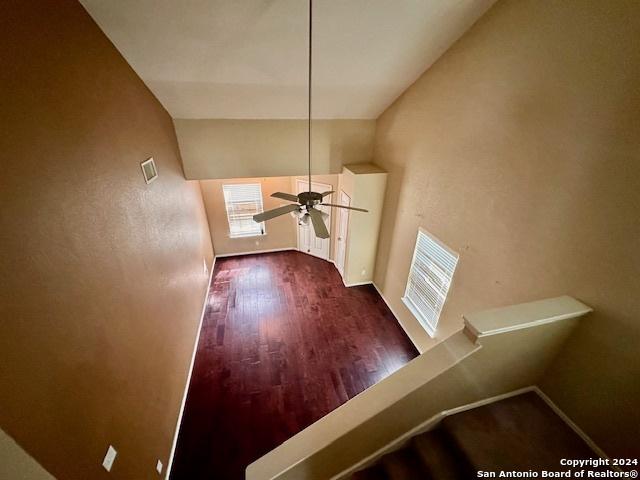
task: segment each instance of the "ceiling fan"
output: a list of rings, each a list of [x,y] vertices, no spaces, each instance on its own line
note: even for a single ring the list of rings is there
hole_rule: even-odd
[[[312,191],[311,180],[311,134],[312,76],[312,24],[313,0],[309,0],[309,17],[308,94],[308,190],[297,195],[281,192],[275,192],[270,196],[296,203],[276,208],[253,216],[254,221],[260,223],[292,212],[296,212],[301,223],[308,226],[310,220],[317,238],[326,239],[330,236],[324,221],[328,215],[315,207],[324,206],[343,208],[363,212],[369,212],[365,209],[329,203],[324,203],[323,199],[334,192],[330,191],[320,193]]]

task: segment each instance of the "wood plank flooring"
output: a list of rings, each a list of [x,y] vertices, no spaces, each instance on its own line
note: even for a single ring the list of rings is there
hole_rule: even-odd
[[[217,479],[224,480],[243,480],[246,466],[365,389],[392,373],[416,356],[417,352],[373,286],[345,288],[333,264],[302,253],[291,251],[219,259],[216,264],[206,309],[171,476],[173,480]]]

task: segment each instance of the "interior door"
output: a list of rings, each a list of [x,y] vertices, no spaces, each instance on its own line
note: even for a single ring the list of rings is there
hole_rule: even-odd
[[[346,243],[348,227],[349,213],[349,209],[337,209],[338,213],[338,234],[336,246],[336,266],[341,275],[344,276],[344,270],[346,255]],[[350,206],[351,200],[349,196],[344,192],[340,191],[339,205]]]
[[[328,260],[330,248],[330,238],[326,239],[321,239],[316,237],[310,221],[308,225],[298,225],[298,250],[323,259]],[[331,185],[328,185],[320,183],[312,182],[311,186],[313,191],[321,193],[332,189]],[[331,232],[331,207],[323,207],[314,207],[324,212],[329,216],[324,220],[328,230]],[[297,194],[308,190],[308,182],[301,180],[297,180]],[[331,203],[331,195],[323,200]]]

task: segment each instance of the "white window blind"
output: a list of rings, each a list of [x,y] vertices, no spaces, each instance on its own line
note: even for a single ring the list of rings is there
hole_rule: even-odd
[[[458,259],[458,254],[452,251],[420,228],[417,238],[413,258],[411,265],[405,293],[403,300],[405,304],[423,326],[429,335],[433,336],[437,327],[438,321],[451,283]]]
[[[265,233],[265,229],[264,222],[258,223],[253,220],[253,215],[263,212],[262,192],[260,184],[233,184],[229,185],[223,185],[223,190],[229,226],[230,237],[234,238],[261,235]]]

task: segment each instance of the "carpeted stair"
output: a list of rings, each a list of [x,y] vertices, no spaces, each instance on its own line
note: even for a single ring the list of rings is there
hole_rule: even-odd
[[[382,456],[376,463],[351,475],[352,480],[466,480],[477,477],[477,471],[545,470],[566,471],[567,467],[560,465],[560,459],[586,459],[598,456],[536,393],[532,391],[447,417],[434,429],[414,437],[402,448]]]

